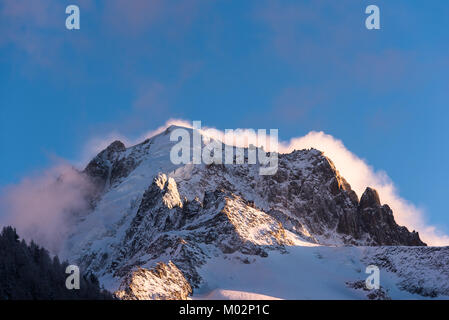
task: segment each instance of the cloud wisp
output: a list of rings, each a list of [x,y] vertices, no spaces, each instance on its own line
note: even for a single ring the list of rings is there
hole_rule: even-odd
[[[342,141],[324,132],[311,131],[306,136],[293,138],[286,142],[280,142],[279,153],[289,153],[296,149],[313,148],[323,151],[325,155],[331,159],[340,173],[350,184],[352,188],[360,197],[368,186],[377,189],[382,202],[387,204],[392,208],[397,223],[405,226],[409,229],[418,231],[424,242],[437,246],[449,245],[449,237],[437,228],[427,223],[425,210],[418,207],[409,201],[401,197],[395,185],[386,172],[377,170],[346,148]],[[181,119],[170,119],[165,125],[141,135],[138,139],[130,140],[118,134],[113,136],[121,139],[128,146],[138,143],[161,132],[171,125],[177,125],[191,128],[191,123]],[[235,135],[243,135],[246,139],[235,139],[246,142],[246,147],[250,144],[260,146],[254,131],[246,129],[240,129],[234,132]],[[110,143],[113,139],[94,139],[89,144],[88,153],[92,155],[103,149]],[[202,131],[211,137],[224,141],[225,132],[214,128],[203,126]]]
[[[37,175],[23,179],[19,184],[7,187],[3,190],[0,196],[0,226],[12,225],[25,240],[32,240],[54,253],[58,252],[69,231],[69,227],[76,217],[86,211],[89,207],[88,195],[94,191],[94,187],[87,179],[71,166],[65,163],[59,163]]]
[[[418,231],[423,241],[430,245],[438,246],[449,245],[449,237],[435,227],[427,224],[424,210],[415,206],[409,201],[401,197],[393,182],[384,171],[377,171],[364,160],[360,158],[346,148],[342,141],[322,132],[311,132],[302,137],[293,138],[288,142],[282,144],[281,152],[290,152],[295,149],[314,148],[323,151],[327,157],[331,159],[340,173],[350,184],[352,188],[360,197],[367,186],[377,189],[382,202],[387,204],[392,208],[396,222],[400,225],[404,225],[410,230],[414,230]]]
[[[4,225],[14,225],[26,239],[32,239],[56,253],[66,236],[75,213],[80,214],[87,209],[89,205],[86,195],[93,191],[93,186],[74,168],[64,163],[59,163],[54,167],[45,171],[41,175],[25,179],[17,185],[6,188],[0,198],[0,208],[4,212],[0,217],[0,223]],[[343,142],[326,133],[313,131],[302,137],[297,137],[285,142],[280,142],[279,153],[289,153],[296,149],[313,148],[323,151],[325,155],[331,159],[340,173],[351,185],[353,190],[360,196],[368,186],[375,188],[379,193],[382,202],[387,204],[392,208],[396,221],[409,229],[418,231],[423,241],[430,245],[437,246],[449,245],[449,237],[435,227],[426,222],[425,211],[417,207],[407,200],[402,198],[394,184],[385,172],[377,171],[364,160],[360,158],[346,148]],[[156,129],[145,133],[134,139],[130,139],[119,133],[112,133],[104,138],[90,140],[86,145],[83,155],[84,161],[79,163],[84,166],[86,161],[105,148],[114,140],[118,139],[130,146],[141,142],[164,131],[168,126],[173,125],[191,127],[191,123],[181,119],[171,119],[164,125]],[[245,135],[245,140],[247,144],[259,145],[256,135],[251,135],[254,131],[241,128],[233,133]],[[223,140],[225,133],[215,128],[203,127],[202,129],[208,136],[218,139]]]

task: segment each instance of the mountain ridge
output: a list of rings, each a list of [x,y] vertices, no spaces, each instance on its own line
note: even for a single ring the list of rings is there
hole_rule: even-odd
[[[294,246],[399,246],[427,246],[420,239],[418,233],[397,225],[390,207],[382,204],[376,191],[368,186],[360,199],[328,158],[316,149],[296,150],[288,154],[279,154],[277,173],[271,176],[259,176],[256,164],[173,165],[169,159],[170,150],[176,142],[168,140],[169,133],[177,127],[171,126],[161,133],[127,149],[121,141],[115,141],[93,159],[82,172],[96,184],[98,192],[92,195],[92,212],[82,217],[72,231],[65,253],[97,275],[124,297],[140,297],[129,293],[130,288],[141,288],[142,281],[160,282],[161,272],[147,272],[141,270],[164,270],[165,274],[181,272],[184,276],[177,285],[186,289],[185,280],[194,291],[206,284],[199,271],[213,257],[237,255],[239,263],[250,264],[254,257],[266,258],[273,252],[288,252],[288,248]],[[141,294],[147,298],[153,296],[160,298],[187,297],[191,291],[184,289],[182,294]]]

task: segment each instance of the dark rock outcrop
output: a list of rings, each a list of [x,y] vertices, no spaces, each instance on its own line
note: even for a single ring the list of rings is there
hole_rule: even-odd
[[[351,282],[346,282],[346,285],[350,288],[364,292],[364,293],[369,300],[391,300],[391,299],[388,294],[388,293],[381,285],[379,289],[367,289],[365,281],[361,280],[357,281]]]
[[[360,200],[359,207],[360,211],[361,210],[380,207],[381,205],[380,199],[377,191],[376,190],[369,187],[367,187]]]
[[[396,223],[392,211],[388,205],[381,205],[377,191],[368,187],[362,197],[358,209],[358,220],[362,232],[369,234],[375,243],[383,245],[395,245],[418,246],[426,246],[426,244],[420,240],[418,232],[414,231],[410,232],[406,227],[400,226]]]
[[[122,142],[117,140],[112,143],[105,149],[98,154],[95,158],[91,160],[83,171],[91,180],[97,188],[97,192],[96,196],[100,195],[105,189],[118,183],[129,175],[141,162],[141,151],[144,150],[148,151],[150,146],[149,140],[146,140],[142,143],[134,147],[134,151],[126,155],[126,147]]]
[[[169,257],[183,273],[192,286],[197,286],[201,280],[196,270],[214,251],[229,254],[237,252],[247,255],[267,256],[266,249],[271,250],[276,249],[285,251],[284,245],[291,244],[282,225],[270,216],[251,207],[250,203],[233,194],[223,190],[216,190],[212,192],[207,192],[202,201],[196,199],[192,201],[180,200],[176,182],[164,174],[159,174],[144,194],[138,211],[126,233],[126,237],[120,247],[122,255],[115,266],[111,266],[116,274],[125,274],[135,266],[130,265],[128,261],[139,261],[139,256],[144,255],[157,259],[162,255]],[[250,232],[256,228],[264,232],[256,238]],[[264,244],[265,249],[259,245]],[[210,248],[205,251],[205,246]]]
[[[125,145],[120,141],[114,141],[104,150],[99,153],[95,158],[90,161],[86,167],[83,172],[88,175],[95,184],[101,192],[105,188],[106,184],[110,181],[112,168],[115,162],[119,157],[121,153],[125,151],[126,149]]]

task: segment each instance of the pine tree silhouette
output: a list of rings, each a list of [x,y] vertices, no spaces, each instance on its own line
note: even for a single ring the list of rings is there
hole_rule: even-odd
[[[102,300],[113,299],[113,295],[101,288],[98,279],[92,274],[84,274],[80,276],[80,290],[68,290],[64,284],[68,275],[65,273],[68,262],[61,262],[57,256],[51,258],[47,250],[41,247],[32,241],[29,245],[24,241],[20,239],[16,231],[12,226],[4,227],[0,235],[0,300],[67,300],[78,299],[89,300],[98,299]]]

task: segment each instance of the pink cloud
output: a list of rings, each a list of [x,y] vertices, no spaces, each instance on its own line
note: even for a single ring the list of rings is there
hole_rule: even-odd
[[[184,32],[186,27],[191,24],[195,17],[199,8],[199,1],[195,0],[183,0],[174,2],[170,2],[161,0],[135,0],[131,1],[125,0],[110,0],[105,3],[105,9],[103,14],[104,24],[108,28],[112,27],[114,31],[123,34],[136,36],[154,29],[168,33],[175,33]]]
[[[146,109],[150,108],[154,110],[155,108],[160,109],[165,107],[166,105],[165,99],[163,98],[166,94],[166,90],[165,86],[158,82],[154,82],[148,85],[142,86],[138,91],[138,95],[136,99],[133,104],[133,107],[139,110]]]
[[[55,70],[61,70],[61,66],[64,62],[61,58],[61,51],[67,44],[76,50],[80,48],[84,48],[86,43],[86,38],[81,37],[66,37],[65,18],[66,20],[65,5],[62,1],[44,0],[3,0],[0,6],[0,47],[10,45],[17,51],[13,54],[19,61],[21,67],[37,66]],[[82,12],[86,12],[90,10],[94,7],[93,0],[78,0],[76,3],[82,8]],[[26,68],[26,75],[30,74],[30,68]]]
[[[2,31],[0,34],[0,45],[12,44],[41,64],[46,65],[50,64],[52,59],[50,57],[59,43],[49,41],[50,37],[44,32],[56,27],[60,19],[57,14],[59,11],[64,13],[62,5],[49,0],[32,1],[20,0],[4,0],[0,9],[0,27]]]
[[[108,26],[112,26],[116,30],[126,32],[139,33],[147,28],[159,19],[164,9],[164,1],[160,0],[137,0],[133,1],[123,0],[110,0],[105,5],[105,9],[104,16],[105,22]]]
[[[26,26],[34,28],[47,28],[55,25],[57,21],[55,13],[59,11],[63,8],[61,4],[50,0],[31,1],[25,0],[3,0],[3,4],[0,11],[3,18],[10,19],[21,24],[22,26]]]
[[[285,122],[292,122],[296,123],[299,121],[306,119],[310,120],[308,116],[310,112],[317,108],[321,110],[326,109],[328,102],[328,94],[323,87],[318,88],[310,86],[311,87],[292,87],[284,89],[274,101],[274,107],[272,111],[273,117],[281,120]]]
[[[354,11],[359,6],[350,1],[343,1],[335,2],[318,0],[309,2],[295,2],[287,4],[268,1],[259,9],[255,13],[256,20],[268,30],[268,36],[264,37],[266,50],[271,51],[302,73],[312,75],[329,71],[329,77],[325,82],[353,81],[356,85],[361,84],[372,90],[387,90],[405,84],[410,85],[410,79],[414,77],[418,58],[413,50],[406,50],[400,49],[394,44],[378,47],[379,38],[364,29],[364,20],[363,5],[360,5],[360,12],[358,16]]]
[[[0,222],[3,226],[12,224],[18,231],[19,235],[28,240],[33,240],[48,249],[53,253],[57,253],[69,231],[69,227],[77,217],[89,208],[88,195],[94,191],[93,187],[86,178],[69,165],[61,163],[35,176],[23,179],[19,184],[9,187],[2,191],[0,199],[0,207],[3,212]]]

